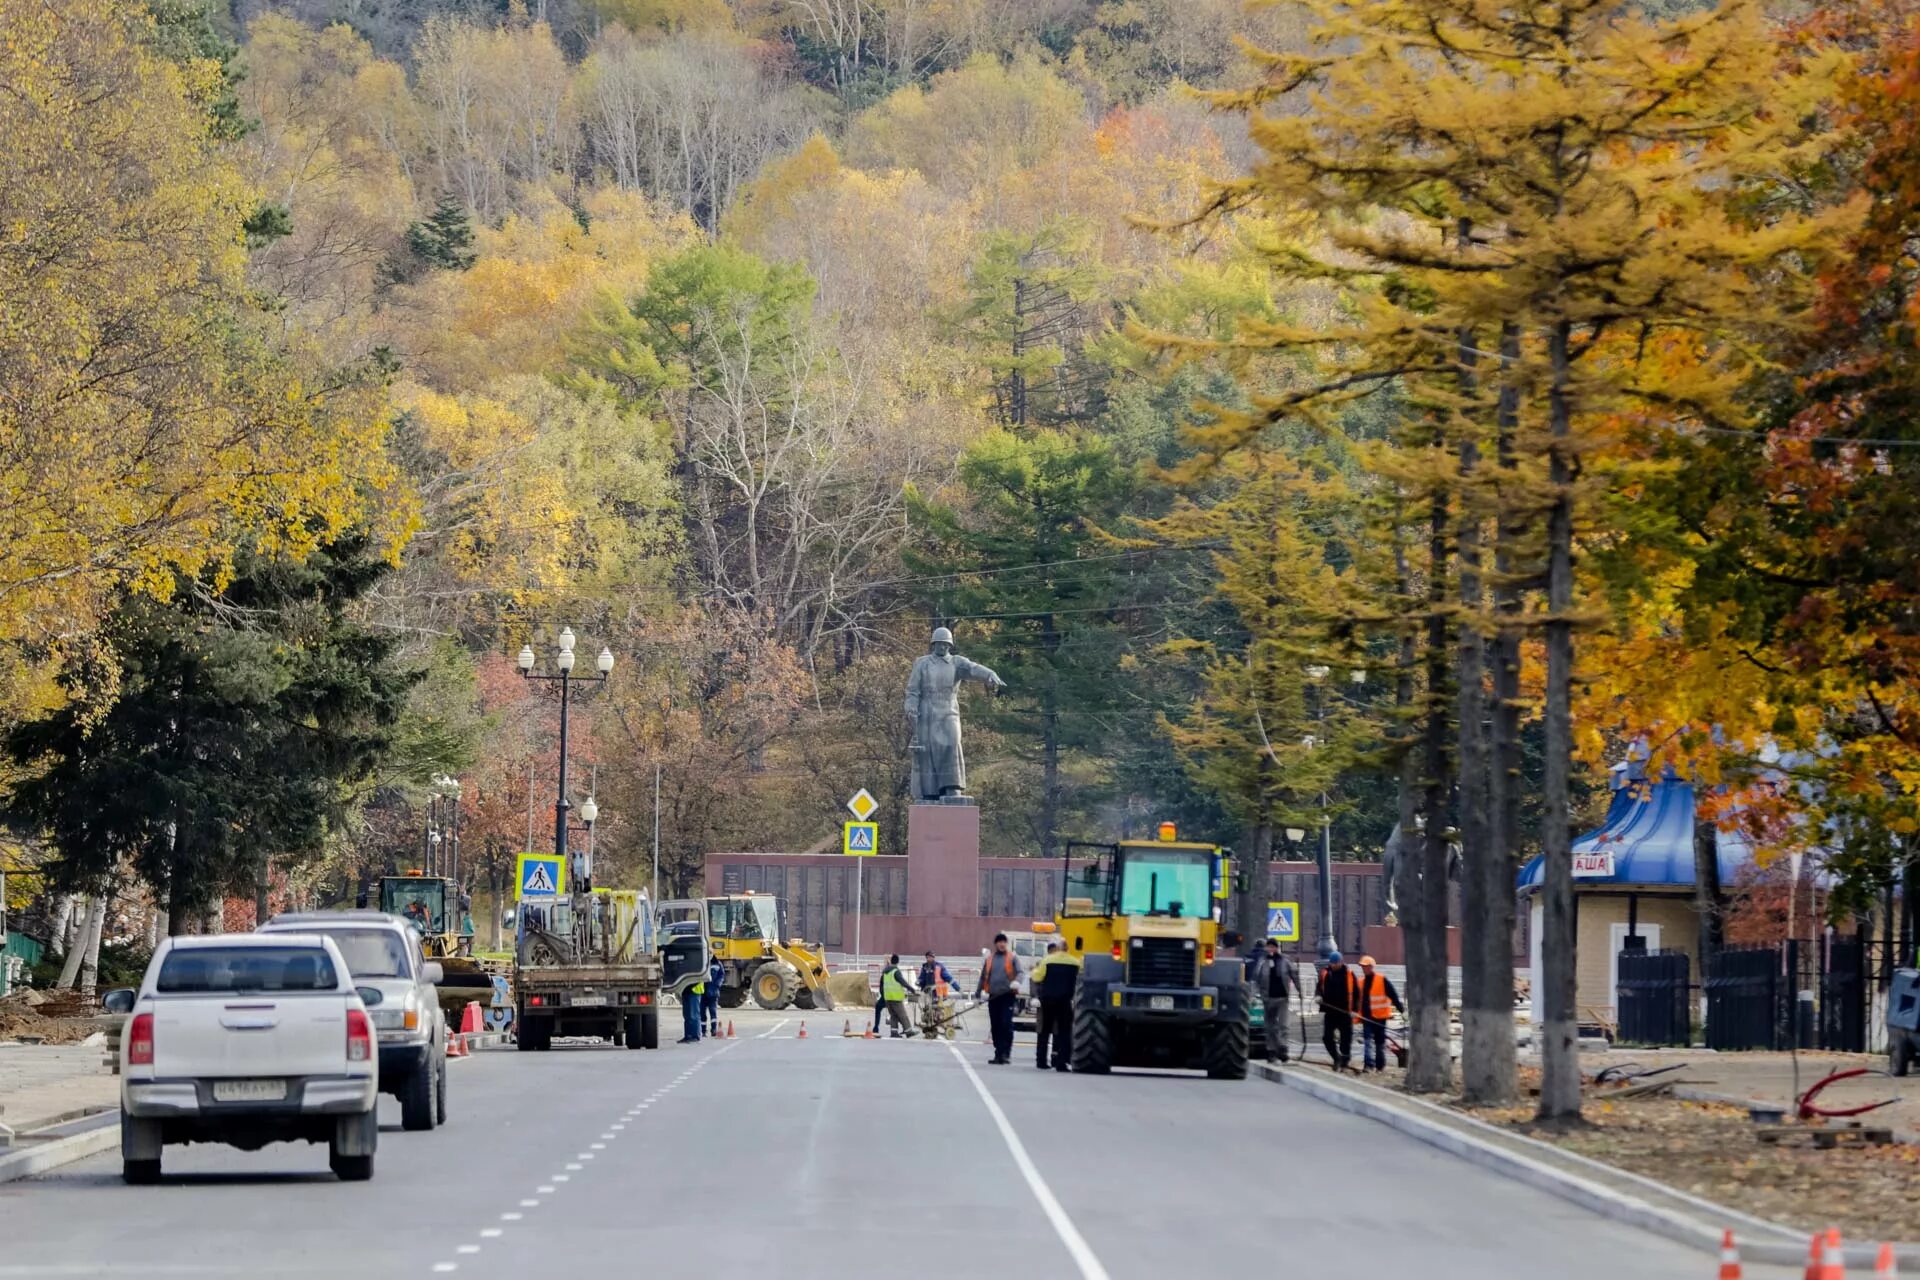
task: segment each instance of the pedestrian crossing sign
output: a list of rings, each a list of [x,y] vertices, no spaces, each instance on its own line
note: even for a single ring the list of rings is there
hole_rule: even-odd
[[[566,890],[566,874],[565,861],[560,855],[524,853],[517,856],[515,881],[518,899],[548,899],[560,897]]]
[[[877,854],[877,823],[869,822],[848,822],[843,825],[843,855],[870,856]]]
[[[1266,933],[1268,937],[1283,942],[1298,942],[1300,935],[1298,902],[1268,902],[1267,907]]]

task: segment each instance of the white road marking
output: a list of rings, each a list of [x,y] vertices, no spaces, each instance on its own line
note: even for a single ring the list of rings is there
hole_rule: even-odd
[[[1025,1181],[1085,1280],[1110,1280],[1109,1276],[1085,1239],[1078,1231],[1031,1159],[1008,1119],[973,1067],[955,1046],[948,1044],[949,1049],[986,1107]]]
[[[606,1149],[606,1144],[603,1142],[597,1142],[590,1144],[590,1149],[593,1151],[601,1151]]]
[[[538,1198],[522,1199],[519,1203],[522,1208],[535,1208],[540,1206],[541,1202]]]
[[[584,1167],[578,1163],[569,1163],[564,1167],[570,1171],[581,1171]]]
[[[555,1193],[555,1186],[544,1184],[536,1187],[536,1194],[541,1195],[547,1195]]]
[[[551,1175],[551,1181],[557,1183],[570,1181],[570,1175],[564,1174],[558,1174],[556,1175]]]
[[[464,1244],[457,1247],[456,1253],[469,1255],[474,1254],[478,1254],[481,1250],[481,1246],[476,1244]]]
[[[435,1273],[449,1273],[457,1271],[458,1267],[456,1263],[450,1262],[435,1263],[432,1269]]]
[[[771,1028],[761,1034],[757,1037],[762,1039],[771,1037],[778,1031],[787,1024],[790,1019],[782,1019]]]
[[[505,1212],[500,1215],[500,1220],[507,1222],[520,1221],[524,1217],[520,1212]]]
[[[484,1238],[490,1239],[499,1238],[503,1235],[503,1229],[496,1227],[489,1227],[481,1230],[479,1234]]]

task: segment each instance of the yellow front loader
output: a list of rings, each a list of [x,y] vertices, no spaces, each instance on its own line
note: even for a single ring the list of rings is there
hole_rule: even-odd
[[[1224,850],[1215,845],[1179,841],[1171,824],[1163,824],[1159,840],[1068,844],[1064,895],[1054,923],[1061,943],[1083,959],[1074,1000],[1071,1061],[1074,1072],[1103,1075],[1116,1066],[1198,1068],[1217,1079],[1244,1079],[1248,1070],[1251,1001],[1239,960],[1217,953],[1219,925],[1214,913],[1215,898],[1225,879]]]
[[[747,893],[706,898],[710,949],[726,971],[720,994],[722,1007],[737,1008],[750,998],[762,1009],[775,1010],[796,1006],[804,1010],[834,1008],[834,1001],[829,989],[824,947],[786,938],[785,903],[771,894]]]

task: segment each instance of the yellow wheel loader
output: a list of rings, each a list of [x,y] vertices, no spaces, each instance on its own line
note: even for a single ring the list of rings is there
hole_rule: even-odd
[[[770,894],[745,893],[706,898],[708,935],[713,956],[721,962],[725,973],[720,995],[722,1007],[737,1008],[750,999],[762,1009],[777,1010],[793,1006],[806,1010],[833,1010],[823,945],[810,945],[796,939],[786,941],[785,902]]]
[[[493,986],[489,967],[498,970],[501,966],[486,966],[472,956],[473,933],[465,929],[452,880],[411,872],[405,875],[381,877],[378,884],[380,910],[408,922],[421,936],[423,955],[442,964],[444,979],[437,989],[440,1004],[452,1028],[458,1029],[467,1001],[478,1001],[484,1010],[492,1002]]]
[[[1115,1067],[1153,1066],[1203,1069],[1211,1079],[1245,1079],[1250,1045],[1250,994],[1237,958],[1216,955],[1219,929],[1213,902],[1224,880],[1224,851],[1218,846],[1177,841],[1172,824],[1163,824],[1159,840],[1068,844],[1063,902],[1054,922],[1062,944],[1083,958],[1073,1006],[1071,1065],[1076,1073],[1105,1074]]]

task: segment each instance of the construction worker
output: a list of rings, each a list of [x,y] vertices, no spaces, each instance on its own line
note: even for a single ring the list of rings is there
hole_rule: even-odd
[[[947,1039],[953,1039],[955,1034],[953,1012],[948,999],[957,983],[948,969],[938,959],[930,949],[925,955],[917,980],[921,995],[921,1030],[928,1038],[936,1038],[943,1030]]]
[[[707,1036],[717,1038],[720,1034],[720,996],[726,972],[721,961],[716,956],[710,963],[705,993],[702,999],[702,1008]]]
[[[1356,1010],[1362,1019],[1363,1071],[1385,1071],[1387,1022],[1395,1012],[1405,1012],[1400,996],[1389,979],[1375,971],[1374,957],[1363,955],[1360,959],[1360,973],[1357,984]]]
[[[925,954],[923,963],[919,972],[917,984],[922,991],[934,991],[940,1000],[946,999],[952,988],[958,985],[949,970],[937,958],[933,950],[928,950]]]
[[[1335,951],[1329,954],[1327,965],[1321,970],[1316,983],[1316,995],[1323,1021],[1323,1041],[1336,1072],[1350,1069],[1352,1039],[1352,1014],[1358,1003],[1358,977],[1344,963],[1339,952]]]
[[[994,1054],[989,1061],[993,1066],[1010,1064],[1014,1039],[1013,1020],[1015,1003],[1019,993],[1022,974],[1018,959],[1013,955],[1006,933],[996,933],[992,953],[984,958],[975,997],[985,996],[988,1008]]]
[[[893,1023],[890,1033],[890,1038],[913,1037],[914,1031],[905,1010],[905,1002],[908,992],[905,976],[901,969],[898,954],[890,955],[881,975],[881,995],[887,1012]]]
[[[703,980],[686,988],[681,997],[683,1013],[683,1036],[678,1044],[696,1044],[701,1039],[701,1014],[707,982]]]
[[[1069,1071],[1072,1046],[1073,998],[1081,966],[1080,957],[1065,949],[1057,942],[1049,942],[1046,954],[1031,974],[1031,985],[1036,1001],[1036,1066],[1044,1070],[1050,1065],[1056,1071]],[[1051,1063],[1048,1052],[1050,1038],[1052,1043]]]
[[[1304,1000],[1304,994],[1295,964],[1282,953],[1278,940],[1269,938],[1263,953],[1256,956],[1248,978],[1262,1002],[1264,1035],[1268,1053],[1283,1062],[1289,1061],[1288,1020],[1289,987]]]

